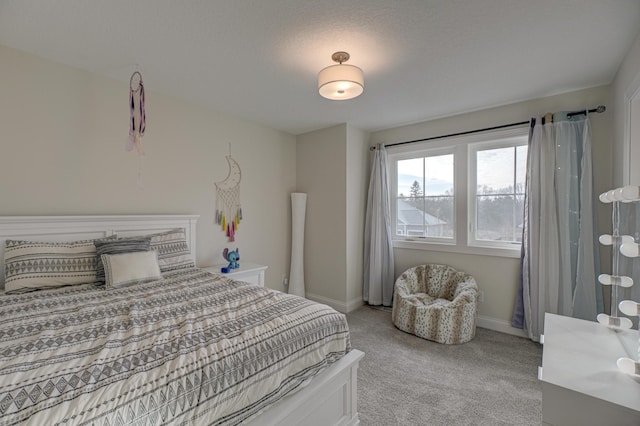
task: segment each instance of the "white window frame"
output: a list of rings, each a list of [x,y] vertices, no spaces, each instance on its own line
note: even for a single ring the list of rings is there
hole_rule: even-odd
[[[453,227],[453,237],[428,237],[401,235],[397,234],[397,184],[397,162],[409,159],[448,155],[454,155],[454,177],[454,201],[453,218],[454,224],[457,224],[457,215],[456,202],[457,196],[455,192],[456,182],[457,178],[456,173],[457,168],[456,157],[456,149],[444,146],[433,146],[416,150],[412,150],[395,154],[392,156],[393,160],[389,162],[390,174],[390,186],[395,192],[391,197],[393,229],[394,240],[411,241],[443,245],[455,245],[458,232],[458,226]],[[421,182],[422,190],[425,191],[424,182]]]
[[[441,139],[410,144],[387,147],[392,229],[394,247],[446,252],[516,258],[520,257],[521,249],[521,244],[485,244],[488,242],[480,239],[477,245],[472,239],[469,223],[471,218],[476,215],[470,211],[470,198],[475,203],[476,190],[470,191],[470,163],[472,159],[470,146],[474,144],[480,145],[486,143],[488,146],[502,140],[528,136],[528,125],[483,133]],[[454,154],[454,239],[429,237],[413,237],[397,235],[397,161],[427,156],[450,154]],[[473,170],[475,174],[475,157],[473,157]]]

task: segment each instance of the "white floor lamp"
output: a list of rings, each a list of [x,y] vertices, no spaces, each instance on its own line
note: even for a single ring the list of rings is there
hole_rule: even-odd
[[[298,296],[305,297],[304,268],[304,234],[307,193],[291,193],[292,217],[292,235],[291,258],[289,287],[288,292]]]

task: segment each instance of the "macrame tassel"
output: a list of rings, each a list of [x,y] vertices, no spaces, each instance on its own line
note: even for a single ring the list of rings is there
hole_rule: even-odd
[[[140,156],[144,155],[144,152],[142,148],[141,141],[141,137],[142,135],[137,131],[135,131],[133,135],[130,135],[130,138],[129,143],[127,146],[127,151],[131,151],[134,147],[135,148],[138,155]]]
[[[222,219],[222,227],[223,231],[227,229],[227,225],[226,218],[223,214]]]
[[[232,242],[236,241],[235,240],[234,236],[235,234],[234,226],[234,222],[232,222],[228,225],[227,230],[227,236],[229,237],[229,241]]]

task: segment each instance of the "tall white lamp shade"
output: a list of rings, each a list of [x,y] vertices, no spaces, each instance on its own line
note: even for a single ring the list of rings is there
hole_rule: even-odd
[[[291,193],[292,219],[292,242],[291,253],[290,276],[288,293],[299,296],[305,297],[304,264],[304,235],[307,193]]]

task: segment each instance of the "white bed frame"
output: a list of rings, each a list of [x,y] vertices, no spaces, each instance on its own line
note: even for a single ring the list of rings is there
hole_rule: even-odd
[[[149,234],[177,228],[185,229],[186,236],[192,255],[196,260],[196,226],[199,215],[99,215],[94,216],[0,216],[0,289],[4,289],[4,244],[6,239],[18,239],[36,241],[61,242],[106,237],[112,235],[125,236]],[[365,355],[357,350],[353,350],[344,357],[320,373],[308,384],[298,392],[285,398],[262,412],[247,423],[256,426],[271,425],[285,426],[290,425],[323,426],[330,425],[351,426],[360,424],[357,408],[357,372],[359,361]]]

